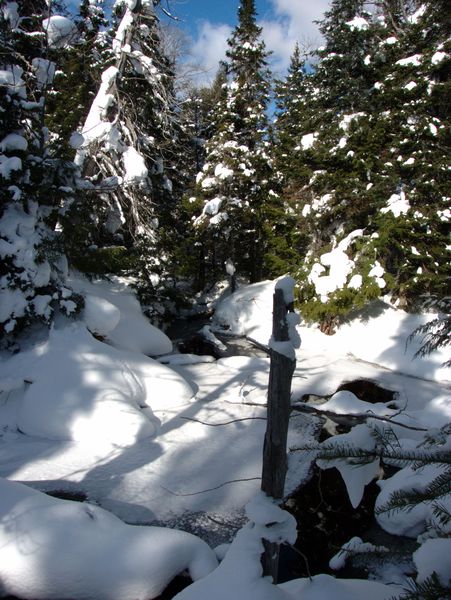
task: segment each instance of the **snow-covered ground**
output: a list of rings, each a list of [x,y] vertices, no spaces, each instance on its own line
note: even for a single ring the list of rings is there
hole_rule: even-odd
[[[217,523],[242,523],[245,505],[259,492],[269,359],[263,358],[231,357],[213,361],[208,357],[171,355],[172,345],[168,338],[145,321],[133,296],[123,281],[89,282],[74,278],[73,287],[88,296],[85,311],[78,322],[59,321],[46,340],[34,343],[14,357],[3,355],[0,367],[0,478],[3,491],[0,495],[0,540],[20,551],[24,531],[36,526],[33,518],[23,520],[21,502],[13,510],[6,499],[27,494],[20,488],[9,488],[7,480],[23,482],[38,490],[60,490],[84,492],[89,500],[130,524],[169,524],[186,522],[213,544],[230,537],[230,531]],[[445,351],[413,361],[418,341],[406,348],[406,338],[425,317],[412,316],[381,303],[342,327],[334,337],[327,337],[312,327],[298,326],[302,342],[293,381],[293,402],[305,395],[330,395],[345,381],[366,378],[398,393],[396,421],[413,427],[437,431],[451,419],[447,370],[440,366],[447,358]],[[369,582],[340,583],[327,576],[276,586],[260,579],[258,527],[263,527],[251,506],[247,513],[252,524],[246,525],[218,569],[180,594],[180,598],[211,598],[241,562],[243,577],[232,597],[245,599],[308,598],[389,598],[394,588]],[[218,304],[212,328],[248,336],[266,345],[270,340],[273,282],[264,282],[243,288]],[[53,515],[39,531],[44,546],[51,537],[55,553],[63,537],[58,532],[58,512],[74,514],[74,524],[84,516],[81,508],[64,508],[64,501],[48,500],[46,496],[32,494],[30,502]],[[365,403],[341,392],[328,401],[327,411],[393,416],[393,408]],[[314,443],[315,420],[310,416],[295,412],[291,420],[288,445]],[[305,478],[312,458],[300,453],[290,455],[286,492],[291,491]],[[357,504],[365,483],[374,477],[377,464],[357,478],[341,465],[352,499]],[[395,430],[404,447],[412,448],[424,439],[424,432],[397,426]],[[148,580],[141,588],[130,584],[119,598],[146,598],[151,594]],[[403,513],[413,536],[426,529],[430,518],[423,509],[415,524]],[[150,568],[148,576],[157,590],[169,582],[172,570],[160,576]],[[145,528],[143,547],[149,563],[153,562],[151,530]],[[123,525],[98,507],[92,508],[96,517]],[[87,589],[71,592],[73,598],[95,598]],[[8,566],[0,559],[0,580],[7,581]],[[176,551],[175,569],[189,566]],[[417,569],[428,570],[420,552]],[[48,589],[44,595],[29,591],[30,597],[49,598]],[[46,560],[34,544],[29,551]],[[103,589],[99,597],[118,598]],[[401,487],[407,485],[407,475],[403,476]],[[18,560],[16,573],[25,565]],[[432,551],[444,555],[442,546]],[[11,534],[11,521],[18,530]],[[246,548],[247,558],[239,559]],[[450,448],[446,439],[442,449]]]

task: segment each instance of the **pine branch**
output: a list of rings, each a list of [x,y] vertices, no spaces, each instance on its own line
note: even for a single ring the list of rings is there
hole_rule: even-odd
[[[451,594],[451,587],[443,585],[435,571],[430,576],[420,583],[411,580],[410,587],[412,589],[407,589],[399,596],[394,596],[389,599],[392,600],[435,600],[449,598]]]
[[[410,490],[398,490],[393,492],[388,502],[381,506],[375,508],[375,515],[379,514],[401,510],[410,511],[421,502],[433,502],[439,498],[448,496],[451,492],[451,470],[449,467],[445,472],[440,474],[433,480],[428,485],[424,490],[419,490],[415,488]],[[442,506],[438,504],[434,506],[434,513],[437,511],[445,521],[450,517],[449,512]]]
[[[318,459],[331,460],[339,458],[348,458],[365,459],[369,461],[378,458],[388,460],[404,461],[421,464],[426,463],[430,464],[451,465],[451,456],[449,452],[420,452],[412,450],[394,450],[388,451],[384,448],[380,447],[370,450],[366,450],[347,445],[329,445],[307,444],[302,446],[290,448],[290,452],[315,452]]]

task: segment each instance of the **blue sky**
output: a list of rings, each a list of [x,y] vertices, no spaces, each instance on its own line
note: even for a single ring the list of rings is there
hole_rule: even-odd
[[[201,74],[198,78],[199,82],[208,82],[214,78],[219,61],[224,58],[228,38],[237,20],[237,13],[240,0],[161,0],[161,5],[171,11],[179,20],[179,25],[190,38],[191,58]],[[286,69],[295,43],[299,42],[301,46],[312,49],[321,44],[321,38],[314,21],[322,18],[324,12],[329,6],[331,0],[255,0],[259,23],[263,29],[263,36],[268,49],[272,51],[271,68],[276,75],[282,75]],[[79,0],[65,0],[70,5],[77,5]],[[104,5],[109,5],[114,0],[103,0]]]
[[[267,46],[273,53],[272,60],[272,68],[278,74],[282,74],[287,67],[295,42],[310,48],[315,47],[321,43],[321,39],[317,27],[313,22],[316,19],[321,19],[324,12],[329,7],[329,0],[256,0],[256,5],[259,23],[263,28],[263,36]],[[227,39],[236,23],[239,0],[169,0],[168,4],[173,13],[180,19],[180,25],[192,40],[192,53],[194,62],[207,74],[203,77],[207,80],[215,74],[218,62],[224,57]]]

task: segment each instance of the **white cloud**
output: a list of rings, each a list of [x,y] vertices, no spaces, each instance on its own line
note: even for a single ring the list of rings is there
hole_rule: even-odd
[[[287,68],[296,42],[313,49],[320,44],[321,38],[317,25],[312,21],[320,20],[330,5],[330,0],[270,0],[274,19],[266,15],[264,19],[259,19],[259,24],[263,29],[263,36],[268,50],[273,52],[271,59],[271,67],[276,75],[281,75]],[[190,52],[192,61],[197,65],[199,73],[194,78],[198,84],[207,84],[213,80],[217,72],[219,61],[224,59],[227,46],[227,40],[232,32],[232,27],[222,23],[214,23],[208,20],[204,20],[199,23],[197,34]]]
[[[322,19],[324,13],[330,5],[330,0],[317,0],[310,2],[299,0],[271,0],[276,19],[262,21],[264,39],[267,46],[274,54],[272,62],[274,70],[279,72],[286,69],[295,44],[297,42],[312,49],[319,44],[321,37],[317,25],[312,21]]]
[[[199,67],[199,73],[195,78],[198,83],[207,83],[212,81],[217,73],[219,62],[225,58],[225,54],[227,47],[227,39],[231,36],[232,28],[228,24],[215,23],[205,20],[200,23],[197,37],[191,49],[191,57],[195,65]]]

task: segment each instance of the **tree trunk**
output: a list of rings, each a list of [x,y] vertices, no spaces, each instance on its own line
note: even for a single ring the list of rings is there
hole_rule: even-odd
[[[262,479],[261,488],[263,492],[277,500],[282,500],[284,495],[284,487],[287,468],[287,438],[290,413],[291,380],[295,367],[296,361],[283,354],[271,349],[270,354],[271,359],[268,392],[267,419],[267,427],[264,441]],[[288,326],[286,321],[287,307],[285,303],[283,289],[276,289],[274,295],[273,322],[273,340],[277,342],[284,342],[289,341]],[[263,558],[264,575],[272,575],[275,584],[277,579],[279,552],[279,545],[264,540],[265,552]]]

